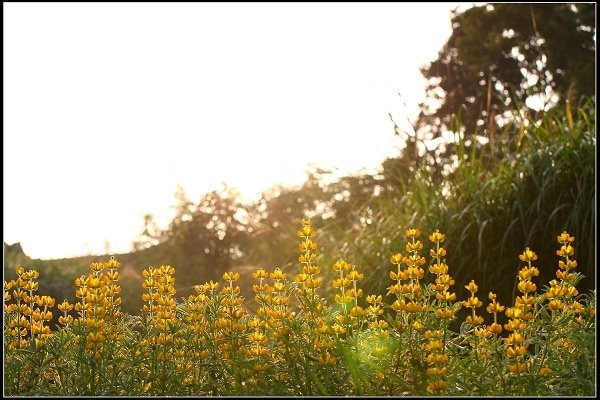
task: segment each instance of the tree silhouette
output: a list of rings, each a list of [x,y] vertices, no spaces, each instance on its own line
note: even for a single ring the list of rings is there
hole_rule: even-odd
[[[527,98],[537,97],[543,112],[554,105],[557,99],[574,100],[583,95],[594,95],[595,88],[595,3],[580,4],[490,4],[471,8],[462,13],[454,12],[452,16],[452,34],[436,59],[421,69],[428,82],[426,89],[427,96],[417,123],[418,129],[435,137],[451,126],[453,116],[459,113],[462,126],[468,134],[484,134],[493,142],[502,117],[510,117],[510,111],[526,108]]]

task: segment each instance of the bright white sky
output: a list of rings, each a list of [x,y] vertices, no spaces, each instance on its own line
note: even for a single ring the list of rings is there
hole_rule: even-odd
[[[451,33],[450,12],[458,3],[89,3],[4,3],[4,242],[20,241],[26,253],[33,258],[55,258],[104,253],[106,240],[112,252],[129,252],[133,238],[143,229],[143,213],[150,212],[165,222],[172,215],[177,183],[183,187],[193,202],[224,181],[250,199],[276,183],[299,184],[304,180],[306,167],[311,163],[343,173],[377,168],[386,157],[397,154],[398,142],[387,113],[391,113],[399,125],[415,118],[426,86],[418,68],[434,58]]]

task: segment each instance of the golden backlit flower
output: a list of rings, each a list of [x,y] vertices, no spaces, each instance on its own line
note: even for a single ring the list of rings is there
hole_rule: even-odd
[[[492,324],[486,327],[487,331],[493,334],[497,334],[501,332],[502,331],[502,327],[500,324],[496,323],[492,323]]]
[[[410,228],[405,230],[405,236],[410,237],[416,237],[420,235],[420,233],[419,229],[414,228]]]
[[[479,325],[483,323],[484,321],[484,319],[480,316],[475,315],[475,317],[473,317],[472,315],[468,315],[465,320],[467,324],[474,325]]]
[[[557,241],[562,244],[571,243],[575,240],[575,238],[571,236],[565,231],[564,231],[557,237]]]
[[[471,296],[470,298],[464,301],[463,302],[464,306],[470,308],[475,308],[480,307],[482,306],[482,302],[475,296]]]
[[[519,254],[519,259],[522,261],[527,262],[534,261],[538,258],[536,253],[532,251],[527,247],[525,251],[520,255]]]
[[[555,253],[558,255],[562,257],[568,257],[574,255],[574,247],[570,245],[564,245]]]
[[[436,231],[432,233],[429,237],[429,240],[435,243],[440,243],[444,241],[445,239],[445,234],[440,233],[439,230],[436,229]]]
[[[474,280],[470,280],[472,281],[467,285],[465,287],[466,289],[472,293],[473,293],[477,292],[478,288]]]

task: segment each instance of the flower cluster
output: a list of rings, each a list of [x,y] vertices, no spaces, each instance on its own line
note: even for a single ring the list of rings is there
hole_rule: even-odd
[[[120,263],[114,259],[90,264],[90,273],[75,279],[77,303],[72,304],[66,300],[58,305],[59,314],[55,333],[51,329],[53,297],[37,295],[39,272],[18,267],[15,279],[4,283],[5,382],[11,394],[102,395],[276,395],[355,394],[361,395],[550,394],[565,371],[593,371],[596,359],[589,354],[595,326],[595,294],[580,295],[575,286],[581,278],[574,257],[573,238],[564,231],[558,238],[560,259],[555,277],[540,295],[534,278],[539,276],[536,253],[527,248],[518,257],[525,264],[518,270],[517,294],[511,307],[501,306],[495,293],[489,292],[486,310],[492,320],[487,326],[480,312],[484,304],[478,297],[479,286],[473,280],[465,286],[470,295],[460,302],[451,287],[455,284],[446,262],[445,235],[436,230],[429,236],[431,261],[427,269],[418,229],[405,229],[405,252],[392,254],[389,292],[364,295],[360,285],[365,275],[347,261],[339,259],[322,275],[318,264],[316,234],[310,220],[303,220],[300,232],[300,270],[291,283],[283,269],[258,269],[252,273],[255,303],[246,304],[241,294],[239,271],[223,272],[222,281],[194,285],[195,293],[180,302],[175,299],[175,269],[169,265],[144,270],[141,317],[121,314]],[[330,308],[321,294],[324,278],[330,274],[334,303]],[[464,321],[456,321],[461,306],[469,312]],[[452,322],[461,324],[458,332],[451,331]]]

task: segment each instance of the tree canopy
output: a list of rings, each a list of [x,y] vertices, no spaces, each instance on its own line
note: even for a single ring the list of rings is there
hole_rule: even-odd
[[[419,130],[435,138],[451,126],[453,116],[460,113],[460,121],[466,132],[473,134],[486,134],[492,140],[502,116],[509,117],[511,111],[534,108],[531,98],[538,98],[538,107],[544,112],[561,100],[575,100],[580,96],[595,94],[595,3],[555,4],[489,4],[471,8],[463,12],[454,12],[451,19],[452,34],[436,59],[422,68],[422,73],[428,82],[426,87],[427,99],[422,108],[417,124]]]

